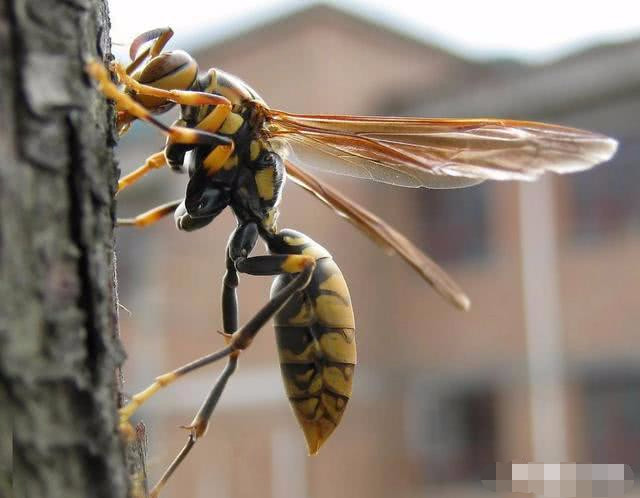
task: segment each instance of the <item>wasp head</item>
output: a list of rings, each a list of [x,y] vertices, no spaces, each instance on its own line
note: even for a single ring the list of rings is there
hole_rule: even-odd
[[[194,58],[182,50],[166,51],[161,51],[174,33],[169,27],[155,29],[141,34],[134,39],[130,47],[130,55],[132,62],[127,69],[127,73],[134,79],[146,85],[165,90],[187,90],[193,85],[198,73],[198,66]],[[132,97],[153,113],[163,113],[175,104],[163,98],[136,94],[132,91],[128,91]],[[147,42],[153,42],[151,46],[147,48],[138,55],[139,48]]]
[[[187,186],[185,198],[185,209],[192,219],[205,218],[214,218],[224,210],[228,206],[231,201],[231,186],[226,182],[217,180],[209,177],[203,168],[198,168],[192,175]]]
[[[187,53],[181,50],[163,52],[152,58],[143,66],[130,76],[143,84],[166,90],[186,90],[192,86],[197,76],[198,66],[195,60]],[[151,96],[132,94],[133,98],[153,113],[161,113],[166,111],[176,104],[166,99]]]

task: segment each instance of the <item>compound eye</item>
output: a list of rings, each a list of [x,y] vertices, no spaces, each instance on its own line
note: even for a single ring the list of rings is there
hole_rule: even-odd
[[[178,50],[171,52],[163,52],[152,59],[140,70],[132,76],[141,83],[161,89],[170,90],[174,89],[185,90],[191,87],[197,76],[198,68],[196,61],[186,52]],[[135,99],[149,109],[156,112],[163,112],[175,104],[162,98],[143,95],[134,95]]]
[[[206,188],[197,199],[194,199],[195,206],[189,205],[192,203],[187,202],[187,210],[192,217],[196,218],[213,216],[218,214],[229,204],[230,198],[228,191],[222,189],[212,188]]]
[[[152,59],[144,66],[139,74],[137,79],[142,83],[162,88],[168,87],[168,89],[176,88],[185,89],[189,87],[193,82],[197,74],[197,62],[187,53],[180,50],[169,52],[163,52]]]
[[[229,187],[223,184],[213,184],[207,176],[205,170],[199,170],[191,178],[187,186],[185,198],[185,206],[188,213],[192,218],[208,217],[217,215],[229,204],[231,199]]]
[[[178,229],[182,231],[193,231],[203,227],[210,223],[215,217],[208,217],[194,218],[188,214],[184,201],[176,210],[174,213],[174,218]]]

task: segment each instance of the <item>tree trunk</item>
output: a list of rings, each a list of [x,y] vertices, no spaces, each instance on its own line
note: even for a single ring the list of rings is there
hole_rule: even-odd
[[[125,452],[117,430],[118,380],[116,372],[124,357],[117,334],[117,319],[113,243],[114,207],[113,198],[117,172],[111,148],[114,142],[113,113],[82,71],[86,60],[109,54],[108,19],[105,0],[0,0],[0,497],[126,497],[129,486]]]

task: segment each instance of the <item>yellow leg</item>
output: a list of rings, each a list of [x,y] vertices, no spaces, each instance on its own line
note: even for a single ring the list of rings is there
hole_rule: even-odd
[[[158,221],[164,217],[174,212],[178,206],[182,203],[182,198],[156,207],[133,218],[117,219],[117,226],[132,226],[140,228],[146,227]]]
[[[153,384],[152,384],[144,390],[134,395],[129,403],[119,410],[120,419],[120,423],[123,424],[127,423],[129,419],[137,410],[140,406],[162,388],[174,382],[180,375],[180,374],[173,371],[156,378]]]
[[[86,66],[87,73],[99,83],[99,88],[106,97],[115,101],[119,111],[125,111],[136,118],[144,120],[158,128],[168,136],[175,143],[199,145],[199,144],[216,146],[221,145],[233,147],[233,140],[226,136],[219,135],[203,130],[177,126],[167,126],[152,116],[148,110],[125,93],[118,89],[116,85],[111,81],[108,72],[101,62],[93,61]]]
[[[133,396],[130,402],[119,410],[120,420],[120,425],[126,432],[129,428],[129,419],[140,407],[143,404],[162,388],[171,384],[182,376],[192,371],[226,357],[232,355],[238,355],[237,345],[231,344],[213,353],[207,355],[181,367],[165,374],[158,376],[150,386]]]
[[[207,427],[207,420],[202,419],[199,412],[189,426],[183,426],[183,428],[189,430],[190,434],[185,445],[162,475],[160,479],[151,490],[149,496],[151,498],[157,498],[169,479],[189,453],[195,444],[197,440],[205,434]],[[227,365],[219,377],[211,394],[215,397],[219,398],[226,385],[228,380],[235,371],[237,367],[239,352],[234,352],[229,356]]]
[[[230,146],[218,146],[210,153],[206,156],[202,163],[204,167],[207,171],[209,175],[213,175],[221,169],[225,163],[231,156],[233,154],[234,148]]]
[[[248,347],[258,332],[293,295],[307,286],[315,268],[315,258],[305,255],[272,255],[253,258],[242,258],[245,263],[244,267],[250,274],[269,275],[284,273],[299,273],[296,277],[283,288],[276,292],[267,303],[242,328],[232,333],[223,333],[227,346],[180,368],[156,378],[155,382],[142,392],[134,396],[131,402],[120,410],[120,425],[123,432],[131,432],[131,426],[128,421],[132,414],[147,400],[159,390],[185,374],[228,356],[227,365],[191,423],[183,428],[189,430],[189,436],[186,444],[151,491],[150,497],[156,498],[175,471],[189,453],[198,439],[205,435],[209,421],[213,413],[229,379],[236,369],[240,352]],[[234,297],[231,307],[223,305],[223,313],[232,315],[222,319],[225,324],[234,323],[237,310]]]
[[[195,106],[200,105],[211,105],[222,106],[227,109],[227,113],[231,111],[232,105],[228,99],[220,95],[203,92],[184,90],[166,90],[143,84],[139,82],[127,74],[127,70],[117,62],[113,62],[110,67],[118,76],[120,82],[137,93],[144,95],[166,99],[181,105]]]
[[[167,163],[164,151],[161,151],[154,154],[146,159],[144,165],[138,168],[132,172],[120,179],[118,186],[118,192],[119,192],[136,182],[142,177],[152,170],[160,168]]]
[[[238,356],[240,352],[248,348],[259,331],[288,300],[292,295],[306,287],[315,268],[315,261],[311,256],[296,255],[279,257],[268,256],[245,259],[248,263],[248,269],[265,267],[267,272],[261,274],[288,273],[299,273],[294,279],[272,296],[268,302],[240,329],[229,335],[225,335],[226,346],[215,352],[202,357],[156,378],[152,384],[142,391],[133,396],[132,400],[127,405],[120,409],[120,421],[121,425],[127,426],[129,419],[138,408],[162,388],[167,386],[185,374],[230,356],[234,358]],[[206,429],[206,423],[220,395],[214,388],[214,394],[212,398],[208,398],[194,420],[191,426],[200,427],[200,436]],[[276,271],[268,271],[276,268],[280,268]],[[286,267],[281,262],[286,261]],[[205,412],[204,418],[200,412]]]

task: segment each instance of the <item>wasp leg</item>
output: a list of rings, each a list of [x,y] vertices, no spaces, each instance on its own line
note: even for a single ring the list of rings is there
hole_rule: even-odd
[[[132,226],[140,228],[146,227],[158,221],[164,217],[174,212],[180,205],[183,201],[181,198],[156,207],[132,218],[121,218],[117,220],[117,226]]]
[[[151,115],[147,109],[118,88],[109,78],[109,74],[105,67],[99,61],[92,61],[86,67],[87,73],[99,83],[99,88],[106,97],[115,101],[119,111],[125,111],[135,117],[146,121],[159,129],[164,133],[175,143],[195,145],[205,145],[218,146],[229,151],[229,155],[234,151],[234,141],[227,136],[216,134],[203,130],[178,126],[167,126]]]
[[[132,61],[126,68],[125,72],[128,76],[135,71],[148,56],[154,57],[160,53],[166,44],[173,35],[171,28],[167,27],[153,30],[144,33],[135,38],[130,47],[130,57]],[[120,135],[124,134],[130,127],[131,123],[135,120],[134,116],[125,111],[118,112],[117,129]],[[147,48],[139,55],[136,54],[141,45],[151,40],[155,40],[152,46]]]
[[[133,218],[119,218],[117,221],[117,226],[132,226],[142,228],[154,223],[173,212],[175,221],[178,229],[184,231],[193,231],[203,227],[210,223],[216,216],[193,218],[188,214],[183,200],[178,199],[156,207]]]
[[[237,303],[235,290],[237,286],[237,273],[229,279],[229,273],[225,276],[223,292],[223,316],[225,324],[225,331],[224,335],[227,342],[233,349],[227,368],[223,372],[191,423],[187,428],[191,430],[191,437],[195,439],[204,435],[208,427],[208,423],[217,404],[228,379],[235,370],[239,352],[248,348],[258,332],[275,313],[280,310],[292,295],[304,289],[308,284],[315,267],[315,259],[310,256],[288,255],[284,256],[276,255],[271,255],[242,259],[240,266],[236,261],[236,268],[243,273],[254,275],[278,275],[284,273],[298,273],[298,276],[279,292],[273,295],[265,306],[243,327],[237,331],[233,328],[237,319]]]
[[[259,330],[286,302],[292,295],[304,289],[308,283],[315,267],[315,259],[310,256],[272,255],[242,259],[235,264],[236,268],[244,273],[255,275],[277,275],[283,273],[298,273],[300,274],[278,293],[272,296],[269,302],[240,330],[231,334],[225,334],[228,342],[236,347],[230,357],[228,363],[191,423],[186,427],[190,432],[187,442],[150,493],[150,497],[155,498],[178,467],[186,457],[199,438],[205,436],[209,422],[230,376],[235,372],[240,351],[248,347]],[[225,301],[223,296],[223,310],[231,311],[231,316],[224,317],[229,320],[228,326],[232,326],[237,314],[237,306],[230,304],[233,300]],[[237,284],[237,276],[229,278],[225,277],[224,291],[232,292],[234,297]]]
[[[283,273],[300,273],[294,279],[271,299],[243,328],[236,332],[224,334],[229,344],[236,347],[229,357],[228,363],[191,423],[187,428],[191,431],[187,442],[152,490],[150,496],[156,498],[174,472],[186,457],[199,438],[204,436],[208,428],[209,421],[229,379],[236,369],[240,351],[246,349],[262,326],[283,306],[290,297],[306,287],[315,267],[314,257],[306,256],[295,257],[292,261],[289,256],[276,255],[250,258],[241,256],[234,262],[234,253],[248,254],[247,247],[253,248],[255,244],[254,230],[256,226],[246,225],[236,231],[229,244],[227,251],[227,271],[223,286],[223,318],[226,330],[234,330],[237,322],[237,309],[236,288],[238,284],[237,271],[257,275],[277,275]]]
[[[227,114],[231,111],[232,105],[228,99],[220,95],[203,92],[187,90],[169,90],[157,88],[149,85],[143,84],[139,82],[127,74],[127,70],[117,62],[112,62],[111,67],[116,73],[121,83],[138,93],[143,95],[156,97],[166,99],[181,105],[193,106],[202,105],[210,105],[221,106],[226,110]]]
[[[239,352],[234,352],[229,357],[228,363],[223,371],[218,378],[214,387],[208,396],[193,422],[188,426],[184,428],[190,429],[190,434],[185,445],[150,492],[150,498],[154,498],[158,496],[160,492],[175,471],[186,457],[199,438],[203,436],[206,432],[208,419],[204,424],[198,424],[197,420],[202,411],[205,406],[210,406],[212,412],[221,396],[228,380],[235,371],[237,366]]]
[[[224,335],[227,340],[238,328],[238,312],[237,289],[239,282],[238,273],[235,267],[235,259],[249,254],[254,248],[257,238],[257,229],[255,224],[246,224],[238,227],[232,235],[226,248],[226,272],[223,279],[222,302],[222,312]],[[228,379],[234,372],[237,366],[238,354],[233,354],[229,356],[227,365],[217,380],[212,390],[205,400],[201,408],[190,425],[193,429],[198,426],[198,420],[207,417],[207,421],[214,409],[226,385]],[[151,491],[150,498],[157,497],[160,491],[196,443],[197,435],[191,432],[185,445],[178,454],[163,474],[161,478]],[[208,413],[208,418],[204,412],[205,406]]]
[[[134,412],[160,389],[172,383],[183,375],[248,348],[259,331],[274,314],[281,309],[290,297],[307,286],[315,267],[315,262],[313,258],[308,256],[302,256],[307,263],[299,270],[299,274],[278,292],[273,295],[264,307],[259,310],[244,326],[229,336],[227,346],[215,352],[205,356],[165,374],[159,376],[149,387],[132,397],[131,401],[124,407],[120,409],[120,423],[126,425]]]
[[[145,161],[144,165],[138,168],[132,172],[120,179],[118,185],[118,192],[119,192],[136,182],[145,175],[151,171],[162,167],[167,164],[167,161],[163,150],[148,157]]]
[[[305,288],[315,267],[314,257],[294,255],[293,262],[290,255],[274,255],[249,258],[242,258],[234,263],[228,252],[227,261],[227,271],[223,283],[223,318],[225,329],[225,337],[230,344],[235,346],[238,353],[248,347],[259,330],[286,302],[293,294]],[[291,283],[298,281],[290,290],[279,293],[274,295],[267,304],[240,331],[236,332],[237,322],[237,301],[236,290],[238,283],[237,271],[254,275],[278,275],[284,273],[299,273],[298,277],[294,278]],[[225,370],[189,426],[193,437],[197,438],[205,434],[209,420],[221,395],[227,380],[236,368],[233,354],[227,367],[230,371]],[[255,245],[255,241],[250,241],[251,245]],[[234,264],[237,269],[233,269]]]

